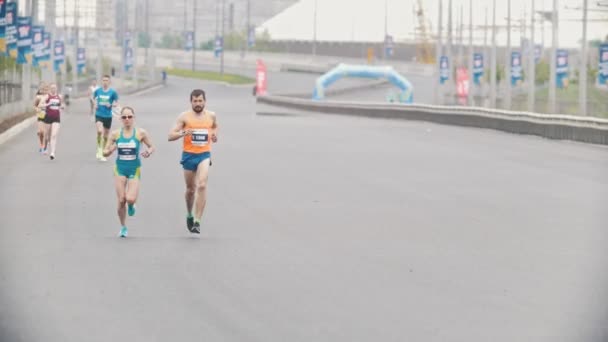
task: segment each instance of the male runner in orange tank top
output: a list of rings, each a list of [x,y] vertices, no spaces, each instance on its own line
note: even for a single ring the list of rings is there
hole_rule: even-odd
[[[206,188],[210,163],[212,143],[217,142],[217,123],[215,113],[205,110],[206,98],[203,90],[196,89],[191,92],[190,98],[192,109],[180,114],[173,129],[169,133],[168,140],[173,141],[183,138],[183,149],[182,158],[180,162],[183,166],[186,186],[187,228],[192,233],[200,234],[200,223],[206,202]],[[195,203],[195,211],[193,217],[192,210]]]

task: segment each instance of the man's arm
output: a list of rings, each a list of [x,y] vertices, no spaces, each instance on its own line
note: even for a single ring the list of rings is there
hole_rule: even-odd
[[[168,137],[168,141],[174,141],[192,133],[192,131],[190,130],[184,130],[185,125],[184,114],[182,113],[177,119],[177,120],[174,126],[169,133]]]
[[[118,96],[116,92],[114,91],[110,100],[110,104],[108,104],[108,108],[110,108],[112,115],[118,118],[121,116],[120,113],[121,109],[118,103]]]
[[[103,156],[106,157],[110,156],[116,149],[117,147],[116,142],[118,134],[119,131],[114,131],[110,136],[103,151]]]
[[[217,132],[218,128],[216,114],[212,112],[210,112],[211,117],[213,121],[212,127],[213,131],[212,130],[211,138],[212,142],[216,143],[218,139],[217,136]]]
[[[118,95],[116,91],[113,92],[113,97],[111,101],[113,107],[118,107]]]

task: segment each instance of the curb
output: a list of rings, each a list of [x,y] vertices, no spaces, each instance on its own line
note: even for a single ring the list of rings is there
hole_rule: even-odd
[[[20,133],[33,124],[36,120],[36,116],[35,115],[32,117],[24,120],[8,129],[8,130],[0,134],[0,145],[2,145]]]

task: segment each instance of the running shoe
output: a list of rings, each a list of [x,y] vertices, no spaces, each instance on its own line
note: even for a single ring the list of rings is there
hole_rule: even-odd
[[[135,209],[135,205],[133,204],[128,204],[128,215],[130,216],[134,216],[136,211]]]
[[[126,226],[123,226],[120,231],[119,235],[120,236],[118,237],[125,238],[128,236],[128,230]]]
[[[200,223],[198,222],[194,222],[193,228],[192,228],[191,232],[196,234],[200,234]]]
[[[192,232],[192,230],[194,223],[194,218],[192,217],[187,217],[187,230],[188,228],[189,232]]]

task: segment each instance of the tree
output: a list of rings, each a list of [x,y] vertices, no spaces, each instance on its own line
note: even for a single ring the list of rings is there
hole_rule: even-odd
[[[550,75],[550,67],[548,63],[544,60],[542,60],[536,65],[535,76],[535,83],[538,84],[543,84],[549,81]]]
[[[148,48],[151,46],[151,42],[150,35],[146,32],[139,32],[138,35],[138,47],[143,48]]]
[[[157,47],[167,49],[183,49],[184,47],[184,39],[180,34],[176,35],[167,32],[161,37],[161,42],[156,44]]]

